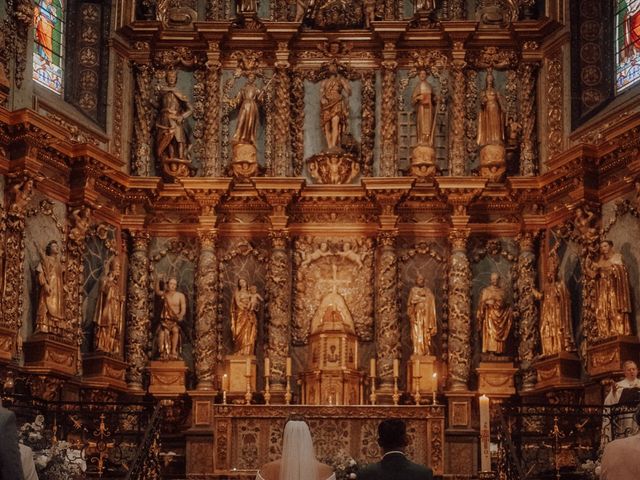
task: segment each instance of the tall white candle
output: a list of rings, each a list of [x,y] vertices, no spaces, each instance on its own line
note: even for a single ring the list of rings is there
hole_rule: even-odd
[[[413,376],[417,378],[421,377],[420,372],[421,369],[420,364],[420,360],[418,359],[417,358],[414,362],[414,372]]]
[[[264,364],[264,373],[265,377],[269,377],[270,375],[270,359],[269,357],[265,357]]]
[[[251,376],[251,360],[247,358],[246,361],[246,369],[245,374],[247,377]]]
[[[375,358],[371,358],[370,361],[370,376],[371,378],[375,378],[376,376],[376,362]]]
[[[286,376],[291,376],[292,374],[292,361],[291,357],[287,357],[286,360]]]
[[[395,377],[399,377],[399,360],[397,359],[393,359],[393,376]]]
[[[229,388],[229,379],[227,374],[224,374],[223,377],[223,391],[225,391],[226,392]]]
[[[486,395],[482,395],[479,400],[480,424],[480,443],[481,465],[481,472],[491,472],[490,441],[490,400]]]

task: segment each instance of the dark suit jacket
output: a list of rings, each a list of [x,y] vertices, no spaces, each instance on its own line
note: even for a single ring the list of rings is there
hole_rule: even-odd
[[[431,469],[412,462],[406,458],[406,456],[400,453],[391,453],[383,457],[380,462],[369,465],[357,472],[357,480],[432,480],[433,474]]]
[[[0,480],[23,480],[23,474],[21,462],[21,458],[18,445],[18,438],[16,422],[16,418],[14,413],[0,406]]]

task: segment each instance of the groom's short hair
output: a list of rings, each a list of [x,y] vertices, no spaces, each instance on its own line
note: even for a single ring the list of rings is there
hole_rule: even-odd
[[[383,450],[387,451],[404,448],[407,444],[406,426],[404,421],[399,419],[388,419],[381,422],[378,427],[378,443]]]

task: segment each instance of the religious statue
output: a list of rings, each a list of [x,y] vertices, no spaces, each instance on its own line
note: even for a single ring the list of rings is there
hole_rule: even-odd
[[[248,356],[254,354],[255,345],[257,336],[257,327],[258,319],[257,314],[260,303],[264,299],[258,294],[255,286],[250,287],[245,279],[242,278],[238,280],[237,288],[232,298],[231,311],[231,328],[234,346],[234,354]]]
[[[321,330],[336,330],[345,331],[349,333],[354,333],[355,329],[353,319],[346,302],[344,298],[338,291],[338,284],[346,281],[337,279],[337,265],[332,263],[332,279],[327,281],[331,283],[331,291],[326,294],[321,300],[312,320],[311,334]]]
[[[600,243],[600,258],[591,266],[587,267],[587,274],[595,278],[595,314],[597,326],[598,338],[602,339],[620,335],[631,335],[630,315],[631,311],[631,302],[628,272],[621,255],[613,251],[613,242],[605,240]]]
[[[321,242],[318,248],[309,254],[309,255],[304,257],[300,265],[302,268],[321,258],[331,255],[331,251],[329,250],[327,242]],[[305,252],[301,252],[302,255]]]
[[[342,251],[337,252],[337,256],[347,259],[355,263],[358,267],[362,268],[363,264],[361,256],[357,252],[353,250],[351,242],[345,241],[342,247]]]
[[[71,212],[71,228],[68,235],[69,238],[77,243],[84,241],[86,233],[89,228],[91,211],[88,207],[82,205],[82,207],[75,209]]]
[[[15,215],[24,215],[26,207],[33,196],[33,192],[34,180],[31,178],[26,178],[21,182],[17,182],[11,186],[10,191],[12,194],[12,201],[9,209],[9,213]]]
[[[156,156],[161,161],[164,172],[173,177],[183,177],[189,175],[187,152],[189,144],[185,124],[186,119],[192,114],[192,109],[188,98],[177,89],[177,71],[173,69],[168,69],[165,74],[166,86],[160,89],[160,110],[156,124]]]
[[[494,85],[494,79],[492,71],[488,70],[486,77],[486,87],[481,96],[481,109],[479,114],[477,143],[480,147],[480,175],[497,183],[502,180],[506,171],[505,128],[505,118],[499,94]]]
[[[255,84],[256,74],[250,71],[247,76],[247,82],[239,92],[235,98],[229,101],[231,108],[238,108],[238,114],[235,132],[232,138],[233,158],[232,170],[237,177],[248,178],[255,175],[258,169],[257,156],[257,129],[259,121],[259,105],[262,101],[266,86],[260,90]]]
[[[121,266],[119,256],[114,256],[106,263],[104,271],[99,280],[99,289],[94,316],[95,329],[94,350],[116,355],[120,353],[120,343],[121,331],[123,323],[123,300],[120,288],[120,272]]]
[[[364,0],[363,8],[365,20],[365,28],[372,28],[372,22],[375,21],[376,0]]]
[[[64,327],[64,280],[63,267],[60,258],[60,248],[57,241],[53,240],[47,244],[44,252],[38,249],[40,256],[40,263],[36,266],[37,282],[40,288],[37,308],[35,333],[59,333],[59,330]]]
[[[156,277],[155,284],[155,293],[161,300],[160,323],[156,332],[156,344],[159,356],[161,360],[179,360],[181,351],[181,337],[180,324],[184,319],[187,309],[187,304],[185,295],[177,290],[177,279],[170,276],[161,289],[160,285],[160,279]]]
[[[321,93],[321,123],[326,141],[327,145],[327,151],[334,152],[338,152],[342,150],[342,141],[343,137],[349,130],[349,110],[348,99],[351,94],[351,87],[348,81],[338,72],[338,65],[336,61],[332,61],[329,65],[329,77],[322,81],[320,89]]]
[[[427,79],[427,71],[421,70],[418,75],[419,80],[414,89],[412,95],[412,102],[414,109],[416,120],[416,133],[418,144],[433,146],[433,136],[435,123],[434,121],[435,111],[434,104],[435,96],[432,88]]]
[[[257,13],[259,6],[259,0],[236,0],[236,7],[238,13]]]
[[[416,284],[411,288],[407,303],[407,312],[410,322],[413,354],[422,356],[430,354],[431,338],[437,333],[436,310],[435,298],[431,290],[425,286],[424,276],[418,274],[416,278]]]
[[[507,293],[500,284],[500,276],[497,272],[493,272],[490,278],[491,284],[483,289],[479,299],[476,317],[479,323],[482,334],[482,351],[503,354],[506,348],[506,342],[509,335],[513,318],[513,313],[510,305],[508,304]]]
[[[436,4],[435,0],[415,0],[415,11],[418,12],[430,12],[436,9]]]
[[[547,264],[548,270],[545,283],[541,292],[534,290],[534,297],[542,300],[540,318],[540,333],[543,355],[553,355],[565,351],[575,351],[571,313],[571,301],[570,294],[565,284],[558,276],[559,262],[555,248],[550,254]]]

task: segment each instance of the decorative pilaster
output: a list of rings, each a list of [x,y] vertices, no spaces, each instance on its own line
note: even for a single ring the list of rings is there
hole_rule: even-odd
[[[454,47],[452,64],[452,82],[453,86],[452,99],[451,145],[451,158],[450,171],[452,176],[463,176],[466,174],[465,161],[465,107],[466,84],[465,71],[466,63],[464,59],[465,55],[462,42],[454,42]]]
[[[449,18],[452,20],[466,20],[465,11],[465,0],[449,0]]]
[[[134,64],[135,89],[134,90],[134,127],[133,154],[131,170],[134,175],[143,176],[150,176],[152,173],[151,162],[152,157],[151,145],[153,144],[151,132],[151,84],[153,73],[153,68],[145,64]]]
[[[205,85],[207,104],[205,115],[204,138],[204,155],[202,161],[202,175],[206,177],[213,176],[221,176],[223,173],[223,166],[220,162],[220,132],[221,68],[219,42],[210,42],[207,54],[208,60],[206,67]]]
[[[378,248],[376,254],[376,276],[375,280],[376,302],[376,336],[377,374],[380,381],[380,391],[391,391],[393,387],[393,360],[401,357],[400,343],[399,312],[397,297],[397,262],[396,245],[397,231],[383,231],[378,236]]]
[[[563,50],[559,48],[550,54],[546,67],[546,82],[547,128],[547,160],[551,159],[564,150],[564,120],[563,116],[564,106]]]
[[[518,75],[520,86],[520,121],[522,130],[521,133],[522,136],[520,154],[520,176],[533,176],[537,173],[536,156],[536,145],[537,141],[536,122],[536,81],[538,65],[534,63],[524,63],[520,65]]]
[[[381,145],[380,168],[379,176],[383,177],[392,177],[397,175],[397,83],[396,72],[398,64],[396,60],[396,53],[395,46],[391,43],[387,43],[383,52],[384,60],[382,63],[382,90],[381,117],[386,120],[382,122],[381,129]]]
[[[271,388],[275,391],[284,391],[286,384],[285,370],[286,366],[286,359],[289,354],[292,280],[292,261],[290,251],[288,247],[289,237],[287,230],[271,230],[270,235],[272,244],[271,255],[269,260],[266,285],[267,293],[269,299],[268,306],[269,321],[268,326],[268,345],[266,354],[270,358],[271,366]]]
[[[467,255],[467,243],[470,231],[468,228],[456,228],[449,233],[449,240],[451,247],[451,253],[449,271],[449,292],[448,299],[449,321],[449,391],[467,391],[471,365],[471,281],[472,275],[469,261]]]
[[[129,389],[139,392],[143,392],[143,374],[147,361],[148,338],[151,326],[149,315],[149,280],[148,271],[149,267],[148,250],[150,238],[147,232],[131,232],[131,251],[129,261],[129,272],[127,300],[128,307],[126,357],[128,365],[127,378]]]
[[[520,368],[522,376],[522,390],[526,391],[534,389],[536,378],[536,372],[531,366],[538,350],[538,309],[534,297],[536,277],[536,257],[534,247],[537,234],[530,232],[525,232],[518,236],[520,249],[517,266],[518,273],[516,287],[518,296],[517,305],[520,321],[518,329],[519,335],[518,356],[520,360]]]
[[[197,390],[212,390],[214,386],[215,365],[217,350],[217,334],[216,329],[218,322],[217,308],[218,300],[218,259],[216,253],[216,247],[217,231],[199,231],[199,254],[196,277],[196,315],[194,349],[195,372],[197,383]]]
[[[278,177],[284,177],[291,175],[291,145],[289,124],[291,116],[290,98],[291,82],[289,74],[290,63],[289,62],[289,52],[287,42],[279,42],[276,54],[275,71],[275,89],[274,102],[275,116],[273,133],[274,137],[274,155],[271,175]]]

